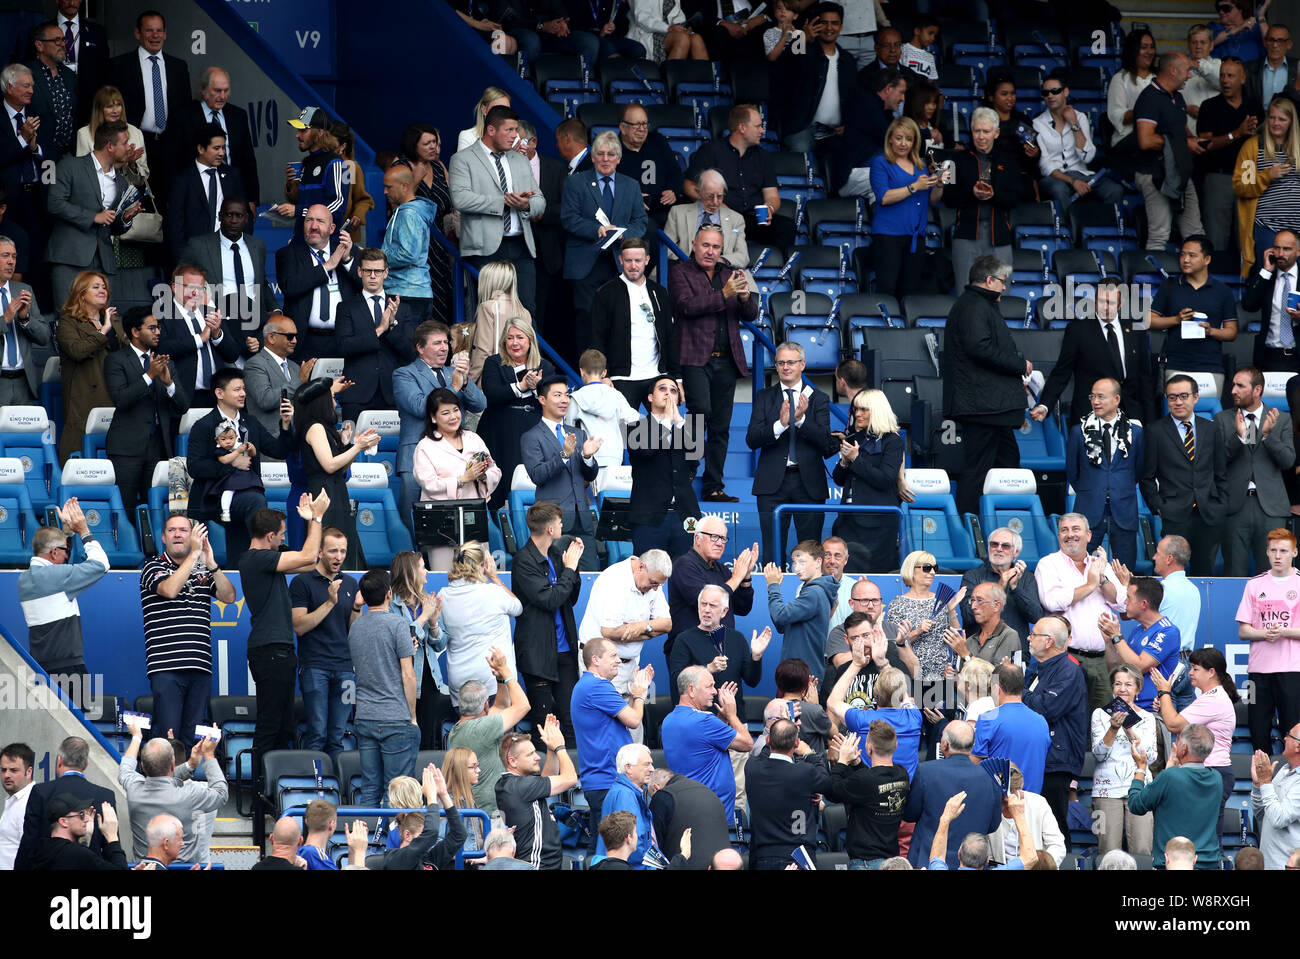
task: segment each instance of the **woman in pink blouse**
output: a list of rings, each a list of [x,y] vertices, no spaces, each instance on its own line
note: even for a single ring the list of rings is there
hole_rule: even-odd
[[[414,451],[413,471],[421,492],[420,499],[424,501],[466,499],[487,499],[501,480],[501,470],[493,461],[484,442],[476,433],[462,429],[462,412],[456,394],[449,390],[441,388],[433,391],[426,401],[426,423],[424,435]],[[450,568],[454,548],[450,546],[429,549],[429,570],[444,571]]]
[[[1215,768],[1223,779],[1223,800],[1225,804],[1233,789],[1234,779],[1231,764],[1230,751],[1236,723],[1235,705],[1241,699],[1228,672],[1224,655],[1217,649],[1207,646],[1189,653],[1189,680],[1199,695],[1180,713],[1175,709],[1171,692],[1172,681],[1155,668],[1148,673],[1157,690],[1155,705],[1164,724],[1172,734],[1177,735],[1189,724],[1205,725],[1212,733],[1214,741],[1213,749],[1203,764],[1208,768]],[[1222,804],[1218,829],[1222,832]]]

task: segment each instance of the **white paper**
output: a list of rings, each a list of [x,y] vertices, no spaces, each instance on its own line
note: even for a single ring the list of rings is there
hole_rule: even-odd
[[[1202,340],[1206,338],[1206,330],[1199,325],[1199,321],[1181,321],[1180,328],[1181,338],[1185,340]]]
[[[603,209],[598,207],[595,216],[597,221],[600,226],[611,226],[610,222],[606,214]]]
[[[221,738],[221,731],[217,726],[200,725],[195,726],[195,734],[196,738],[204,738],[219,742]]]
[[[625,233],[627,228],[619,227],[613,227],[605,236],[601,243],[600,248],[603,250],[609,250]]]
[[[151,730],[151,716],[148,714],[138,713],[125,710],[121,713],[124,727],[129,721],[142,730]]]

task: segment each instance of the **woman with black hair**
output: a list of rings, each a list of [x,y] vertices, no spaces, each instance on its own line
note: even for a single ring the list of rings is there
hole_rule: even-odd
[[[987,84],[984,104],[998,114],[999,130],[993,151],[1001,154],[1022,173],[1021,192],[1028,199],[1033,199],[1038,176],[1038,159],[1040,152],[1031,118],[1017,107],[1017,93],[1014,81],[1009,74],[992,72]]]
[[[402,135],[401,146],[402,159],[414,170],[416,181],[416,196],[422,196],[433,202],[438,213],[438,227],[442,227],[445,217],[453,211],[447,170],[440,157],[441,141],[439,129],[427,123],[415,123],[408,126]],[[446,304],[451,303],[451,289],[452,265],[448,252],[434,239],[430,244],[429,258],[430,278],[432,287],[433,319],[446,324],[450,323],[446,313]]]
[[[1121,53],[1121,67],[1111,78],[1108,89],[1107,104],[1107,117],[1112,127],[1111,146],[1117,147],[1134,133],[1134,109],[1138,96],[1155,78],[1156,44],[1150,30],[1136,28],[1125,37]],[[1124,153],[1136,148],[1126,145]]]
[[[335,428],[338,416],[336,409],[333,378],[325,377],[307,383],[298,389],[294,401],[294,443],[299,456],[306,489],[314,497],[323,489],[328,492],[331,504],[322,521],[326,527],[333,526],[345,531],[348,542],[348,555],[343,568],[351,570],[361,570],[366,568],[351,511],[346,483],[348,468],[361,451],[379,445],[379,433],[374,429],[368,429],[356,436],[348,446]]]

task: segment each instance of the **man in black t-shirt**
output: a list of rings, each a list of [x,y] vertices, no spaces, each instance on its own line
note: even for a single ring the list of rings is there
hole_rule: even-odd
[[[1164,250],[1177,212],[1180,233],[1185,238],[1202,232],[1198,199],[1192,184],[1193,156],[1204,153],[1204,149],[1187,130],[1187,107],[1180,91],[1188,78],[1190,62],[1185,54],[1175,52],[1163,55],[1159,74],[1138,97],[1133,110],[1138,151],[1135,180],[1142,192],[1147,216],[1147,237],[1145,249]]]
[[[872,760],[869,766],[862,762],[858,734],[848,733],[840,742],[837,761],[832,765],[830,798],[846,804],[848,820],[845,846],[850,858],[850,869],[878,869],[882,860],[898,855],[898,833],[909,792],[909,783],[906,771],[892,762],[897,743],[896,733],[890,723],[875,719],[870,725],[866,740],[867,755]]]
[[[252,748],[253,779],[260,781],[262,775],[261,756],[269,750],[292,747],[295,732],[293,710],[297,660],[294,649],[291,601],[285,573],[303,573],[315,567],[321,546],[322,518],[331,503],[324,489],[314,499],[304,492],[296,508],[309,529],[302,549],[297,552],[279,552],[285,534],[285,514],[275,509],[262,509],[253,514],[250,524],[250,547],[237,562],[251,622],[247,645],[248,665],[256,686],[257,715]]]
[[[508,826],[514,828],[517,859],[529,863],[533,869],[558,870],[562,865],[561,841],[558,826],[546,800],[577,785],[578,775],[566,748],[558,719],[549,713],[539,735],[547,749],[545,765],[528,735],[510,732],[501,739],[500,757],[504,772],[496,786],[497,805]]]
[[[884,623],[882,614],[875,621],[862,607],[866,605],[858,595],[874,593],[876,600],[875,611],[880,612],[878,587],[863,577],[853,587],[854,612],[849,614],[842,626],[832,630],[827,642],[827,653],[834,673],[825,683],[826,697],[852,661],[851,648],[854,641],[863,641],[873,652],[873,656],[852,681],[844,698],[845,706],[869,709],[876,707],[873,691],[876,678],[886,666],[893,666],[914,679],[919,673],[919,662],[904,638],[902,646],[897,641],[897,628]],[[877,661],[869,639],[879,627],[888,641],[883,644],[883,657]]]
[[[1261,109],[1259,102],[1245,98],[1244,90],[1246,77],[1244,64],[1238,57],[1223,57],[1219,75],[1221,94],[1203,101],[1197,119],[1197,139],[1206,151],[1196,159],[1197,182],[1204,231],[1216,249],[1227,249],[1235,232],[1236,212],[1236,197],[1233,190],[1232,175],[1237,155],[1244,140],[1255,134]]]

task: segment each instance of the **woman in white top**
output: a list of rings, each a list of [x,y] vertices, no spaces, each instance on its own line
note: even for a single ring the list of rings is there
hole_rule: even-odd
[[[1157,760],[1157,734],[1155,720],[1152,714],[1136,706],[1134,700],[1143,683],[1143,675],[1134,667],[1123,663],[1111,673],[1113,695],[1125,702],[1127,711],[1119,710],[1111,714],[1100,708],[1094,710],[1091,720],[1091,744],[1096,766],[1093,777],[1092,809],[1103,814],[1098,823],[1098,856],[1120,847],[1122,838],[1127,838],[1128,853],[1151,854],[1153,839],[1153,821],[1150,812],[1138,817],[1127,809],[1127,794],[1137,767],[1132,757],[1131,743],[1144,750],[1149,764]],[[1130,713],[1138,717],[1138,722],[1127,730],[1122,723]]]
[[[461,150],[481,139],[484,133],[486,113],[494,106],[511,106],[509,94],[505,90],[490,85],[484,91],[475,107],[475,125],[459,132],[457,144],[457,151]]]
[[[104,122],[126,122],[123,97],[116,87],[102,86],[95,95],[88,124],[78,129],[76,141],[76,156],[82,156],[92,152],[95,132]],[[127,123],[128,141],[131,151],[125,159],[122,170],[129,180],[138,187],[148,182],[149,169],[145,154],[145,146],[142,132],[138,127]]]
[[[509,665],[507,675],[515,675],[514,651],[510,620],[522,614],[522,604],[502,581],[490,553],[477,541],[468,541],[455,553],[447,584],[439,593],[442,609],[439,625],[447,640],[447,679],[453,701],[458,703],[458,689],[469,680],[480,680],[487,686],[489,698],[496,694],[497,684],[486,658],[490,648],[495,645],[504,651]]]
[[[1121,68],[1112,78],[1108,89],[1107,114],[1113,128],[1111,143],[1112,147],[1134,132],[1133,111],[1138,96],[1155,77],[1156,44],[1152,35],[1147,29],[1133,30],[1125,39],[1121,59]]]
[[[657,62],[679,59],[709,60],[709,56],[703,37],[685,24],[686,18],[679,0],[631,0],[629,23],[627,37],[643,45],[652,59]]]

